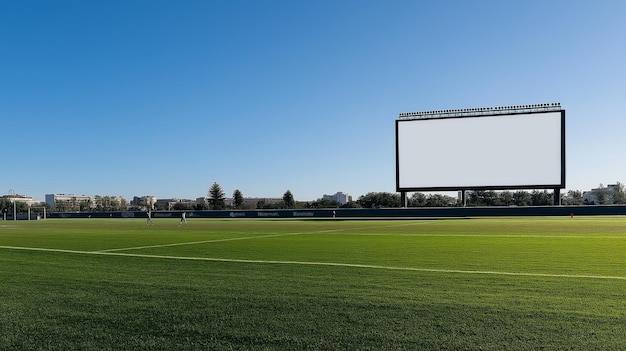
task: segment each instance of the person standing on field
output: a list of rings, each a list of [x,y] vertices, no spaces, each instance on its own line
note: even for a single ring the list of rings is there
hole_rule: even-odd
[[[178,225],[180,226],[180,225],[184,223],[186,225],[187,225],[186,214],[185,212],[182,212],[180,221]]]
[[[150,224],[154,224],[151,219],[151,212],[149,209],[147,212],[147,220],[146,225]]]

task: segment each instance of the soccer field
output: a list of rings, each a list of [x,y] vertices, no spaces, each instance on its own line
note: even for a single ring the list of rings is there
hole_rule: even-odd
[[[137,219],[63,219],[40,221],[0,221],[0,350],[446,350],[625,349],[626,337],[626,217],[541,217],[393,220],[235,220],[189,219],[188,225],[178,226],[178,219],[154,219],[154,226]]]

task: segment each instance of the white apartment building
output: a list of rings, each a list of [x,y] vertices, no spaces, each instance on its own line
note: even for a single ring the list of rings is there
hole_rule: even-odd
[[[63,201],[79,203],[84,202],[88,202],[93,203],[93,197],[86,195],[62,194],[45,194],[45,201],[51,208],[55,208],[57,202]]]
[[[619,191],[619,184],[610,184],[605,187],[595,188],[590,190],[583,193],[583,200],[585,204],[600,204],[604,202],[604,204],[612,204],[613,202],[614,194]],[[603,197],[604,201],[601,201]]]
[[[144,196],[138,197],[139,196],[134,196],[132,201],[130,202],[131,206],[135,206],[142,207],[146,209],[154,209],[154,206],[157,202],[158,201],[156,197],[149,195]]]
[[[7,199],[12,202],[23,202],[27,204],[28,206],[39,205],[41,202],[38,200],[31,198],[33,197],[22,195],[15,194],[13,195],[5,195],[0,197]]]
[[[329,200],[338,202],[340,205],[344,205],[348,202],[352,201],[352,197],[349,195],[345,194],[342,192],[338,192],[332,195],[328,195],[324,194],[323,197],[324,200]]]

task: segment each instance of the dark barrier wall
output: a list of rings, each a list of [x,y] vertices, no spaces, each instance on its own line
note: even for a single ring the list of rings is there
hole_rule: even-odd
[[[409,218],[432,217],[469,217],[492,216],[551,216],[622,215],[626,215],[626,205],[613,205],[611,206],[548,206],[526,207],[474,207],[418,208],[355,209],[322,209],[300,210],[261,210],[185,211],[187,218],[229,218],[252,219],[266,219],[287,218],[298,219],[315,218],[319,219],[344,218]],[[127,212],[49,213],[47,218],[147,218],[147,212]],[[154,211],[151,218],[180,218],[182,211]]]

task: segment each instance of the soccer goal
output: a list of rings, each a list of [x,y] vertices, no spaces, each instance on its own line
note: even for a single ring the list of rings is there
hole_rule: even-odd
[[[35,220],[45,220],[46,218],[46,207],[29,207],[28,210],[28,220],[30,220],[34,217]]]

